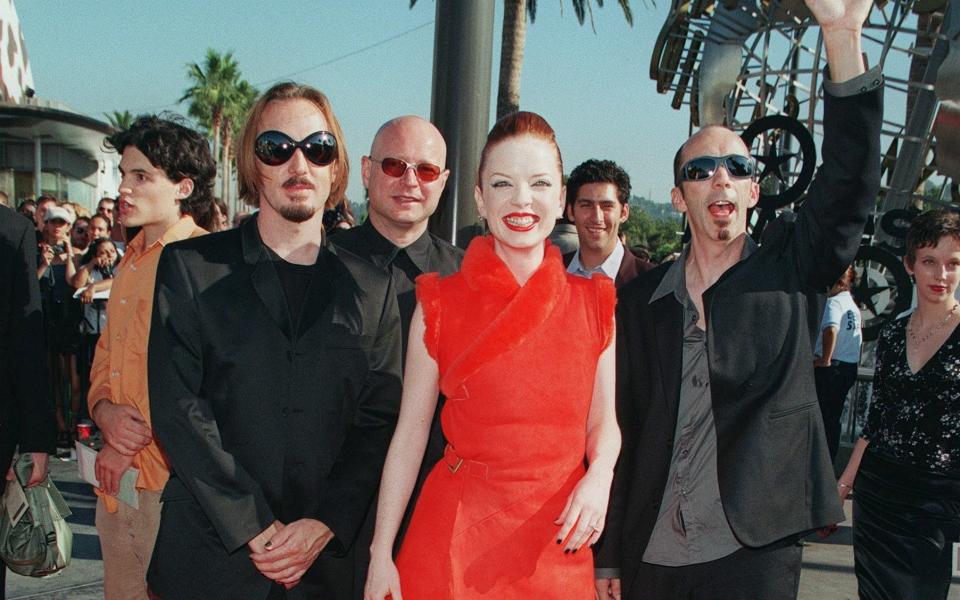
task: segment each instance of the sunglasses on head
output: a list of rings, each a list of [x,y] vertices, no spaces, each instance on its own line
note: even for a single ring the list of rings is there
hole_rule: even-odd
[[[371,161],[379,163],[383,173],[389,176],[397,178],[403,177],[409,168],[413,168],[419,180],[423,182],[431,182],[438,179],[442,171],[441,167],[428,163],[411,164],[397,158],[388,157],[381,160],[370,157]]]
[[[269,166],[279,166],[289,161],[297,149],[301,150],[305,158],[315,165],[320,166],[327,166],[337,159],[337,141],[334,135],[327,131],[318,131],[311,134],[299,141],[295,141],[285,134],[274,130],[270,130],[260,134],[255,140],[254,149],[255,154],[260,161]]]
[[[742,179],[754,177],[755,171],[755,163],[749,156],[734,154],[724,156],[719,157],[711,156],[702,156],[691,159],[682,166],[678,175],[678,183],[682,181],[700,181],[709,179],[713,177],[721,164],[725,167],[729,176],[735,179]]]

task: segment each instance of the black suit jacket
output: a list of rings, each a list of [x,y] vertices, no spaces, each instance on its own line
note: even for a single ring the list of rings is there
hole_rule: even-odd
[[[336,536],[287,598],[358,598],[363,592],[356,564],[369,549],[352,544],[374,496],[399,409],[400,389],[400,326],[391,279],[355,255],[341,250],[322,248],[301,314],[299,333],[294,332],[280,280],[258,233],[258,219],[250,218],[240,228],[171,244],[160,257],[149,348],[149,383],[153,428],[171,463],[172,476],[163,493],[163,515],[147,581],[162,598],[266,598],[271,583],[254,569],[245,544],[275,520],[286,523],[305,517],[321,520]]]
[[[630,249],[625,247],[624,252],[614,283],[617,290],[637,277],[637,276],[654,268],[656,265],[637,256],[630,251]],[[565,253],[562,257],[565,267],[569,267],[577,251]]]
[[[31,222],[7,207],[0,205],[0,468],[5,475],[17,446],[21,452],[55,452],[56,428],[48,396],[48,377],[39,287],[37,276],[37,247],[35,231]]]
[[[702,297],[706,314],[711,396],[717,434],[717,459],[720,496],[731,528],[743,545],[756,547],[843,519],[818,407],[811,358],[825,291],[854,259],[866,219],[875,201],[879,185],[879,135],[882,93],[877,90],[851,97],[825,99],[823,164],[796,218],[775,220],[765,231],[761,247],[726,272]],[[625,598],[642,598],[644,584],[634,580],[658,515],[672,454],[681,381],[683,309],[671,293],[650,304],[650,300],[669,266],[665,264],[639,277],[620,290],[617,309],[618,337],[618,417],[624,442],[614,482],[606,534],[597,554],[597,567],[620,568]]]

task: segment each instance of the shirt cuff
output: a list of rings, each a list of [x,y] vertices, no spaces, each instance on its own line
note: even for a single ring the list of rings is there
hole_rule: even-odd
[[[611,579],[620,578],[620,568],[595,568],[595,579]]]
[[[842,82],[834,82],[829,79],[829,66],[825,71],[825,77],[823,83],[824,92],[835,97],[848,97],[868,92],[880,87],[883,83],[883,76],[879,64],[862,74]]]

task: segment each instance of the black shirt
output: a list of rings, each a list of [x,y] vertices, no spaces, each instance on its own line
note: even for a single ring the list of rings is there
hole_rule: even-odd
[[[322,256],[318,258],[318,265],[303,265],[291,263],[283,259],[267,246],[267,249],[277,273],[289,310],[291,327],[294,337],[298,334],[300,326],[300,316],[309,291],[313,285],[318,288],[312,292],[312,299],[325,305],[329,303],[332,297],[332,291],[327,277],[320,277],[315,280],[313,276],[319,267],[324,267],[319,262],[325,260]]]
[[[330,238],[333,245],[347,250],[379,267],[390,270],[397,296],[402,332],[402,356],[405,363],[410,323],[416,305],[415,278],[423,273],[438,272],[443,276],[458,272],[463,256],[462,250],[426,231],[414,242],[402,249],[396,246],[379,232],[368,219],[361,226],[342,231]],[[431,469],[442,457],[446,443],[439,420],[445,398],[441,394],[431,424],[430,434],[415,486],[396,540],[397,548],[404,535],[420,490]]]
[[[404,248],[399,248],[377,231],[368,218],[362,225],[349,230],[342,231],[330,239],[332,244],[346,249],[382,268],[390,269],[397,295],[403,336],[403,355],[405,359],[410,322],[416,305],[415,286],[415,278],[423,273],[438,272],[442,275],[449,275],[459,270],[463,255],[463,251],[427,231],[415,241]]]

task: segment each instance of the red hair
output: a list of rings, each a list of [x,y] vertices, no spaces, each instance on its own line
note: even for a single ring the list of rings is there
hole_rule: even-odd
[[[489,133],[481,155],[478,173],[478,185],[481,179],[483,170],[490,150],[496,145],[509,139],[529,135],[543,140],[551,144],[556,152],[558,169],[562,176],[563,170],[561,153],[557,144],[554,130],[544,118],[535,112],[519,111],[505,116],[496,123]]]

